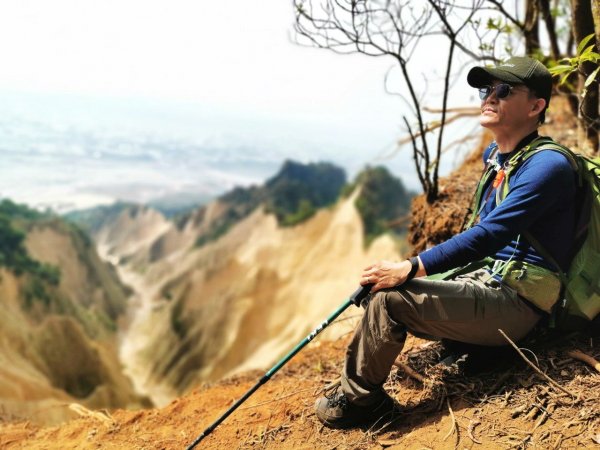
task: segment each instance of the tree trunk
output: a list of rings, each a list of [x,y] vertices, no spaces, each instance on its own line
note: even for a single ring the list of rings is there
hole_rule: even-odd
[[[525,21],[523,29],[523,33],[525,39],[526,55],[533,55],[538,52],[540,48],[539,33],[539,23],[538,19],[539,15],[537,0],[527,0],[526,4]]]
[[[597,45],[600,45],[600,2],[597,1],[599,0],[590,0],[591,2],[591,7],[594,24],[595,29],[595,33],[597,46],[597,50],[599,50]]]
[[[590,0],[593,19],[595,31],[596,47],[596,51],[600,51],[600,2],[597,0]],[[600,108],[600,94],[599,90],[600,77],[596,78],[599,82],[595,84],[597,91],[598,100],[598,104],[597,108]],[[596,125],[596,130],[600,135],[600,126],[597,118]],[[597,142],[596,152],[597,154],[600,150]]]
[[[554,60],[558,60],[560,57],[560,52],[558,44],[558,40],[555,27],[555,23],[554,18],[551,13],[550,6],[550,0],[539,0],[539,5],[542,18],[546,26],[546,28],[550,42],[552,57]]]
[[[598,121],[599,115],[598,92],[598,83],[592,83],[587,90],[586,96],[582,99],[579,107],[578,122],[578,144],[581,151],[596,153],[598,150]],[[596,0],[571,0],[572,12],[572,21],[574,40],[578,43],[587,36],[595,32],[594,27],[594,21],[592,17],[592,5]],[[587,63],[582,65],[583,73],[579,75],[579,92],[583,91],[586,78],[586,74],[590,74],[595,68],[595,65]],[[594,42],[593,39],[590,44]]]

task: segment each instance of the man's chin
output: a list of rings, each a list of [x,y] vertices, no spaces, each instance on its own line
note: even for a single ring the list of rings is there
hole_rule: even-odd
[[[498,120],[497,116],[493,115],[486,115],[482,114],[479,118],[479,122],[481,126],[488,129],[493,128],[498,124]]]

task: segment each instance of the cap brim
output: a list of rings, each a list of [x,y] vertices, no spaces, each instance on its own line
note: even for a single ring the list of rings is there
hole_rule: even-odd
[[[510,73],[500,69],[494,68],[474,67],[469,72],[467,76],[467,81],[472,87],[479,88],[491,84],[492,80],[499,80],[507,83],[522,84],[523,82],[520,78]]]

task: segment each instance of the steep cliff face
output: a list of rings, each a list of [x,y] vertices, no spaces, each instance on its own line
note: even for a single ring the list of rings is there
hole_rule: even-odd
[[[124,311],[129,293],[119,281],[114,271],[99,258],[91,241],[80,231],[55,217],[24,221],[20,220],[19,227],[24,235],[22,251],[31,262],[47,264],[57,270],[57,278],[50,282],[34,272],[10,267],[0,268],[0,403],[3,415],[9,418],[21,417],[46,423],[58,422],[76,415],[68,407],[70,403],[76,402],[90,408],[109,408],[141,405],[141,399],[134,392],[131,384],[122,373],[117,352],[116,339],[117,321]]]
[[[113,249],[104,256],[123,262],[119,266],[120,275],[138,291],[138,298],[132,304],[129,316],[131,320],[124,338],[121,356],[129,373],[138,383],[137,387],[162,404],[175,395],[202,381],[216,380],[232,373],[253,368],[264,368],[278,359],[343,301],[356,286],[360,269],[376,257],[398,258],[397,244],[388,236],[380,237],[366,251],[363,239],[363,225],[354,204],[358,191],[330,209],[321,210],[305,223],[292,227],[281,227],[274,216],[259,208],[231,228],[225,236],[201,246],[196,246],[194,238],[207,226],[202,221],[192,220],[180,230],[175,225],[161,234],[158,220],[155,227],[156,239],[145,248],[141,247],[134,258],[123,258],[120,252],[130,248],[111,245],[102,239],[115,233],[115,229],[104,228],[97,233],[100,247]],[[340,321],[330,329],[330,337],[348,332],[360,311],[352,308],[348,315],[352,319]],[[160,242],[187,243],[157,259],[150,249]]]
[[[380,169],[366,171],[348,197],[339,197],[346,177],[338,169],[324,163],[306,166],[287,161],[281,172],[262,186],[235,189],[214,202],[172,222],[144,207],[127,207],[111,218],[93,225],[94,237],[103,258],[117,263],[120,276],[136,293],[130,304],[121,344],[121,358],[137,389],[161,405],[202,381],[213,381],[243,370],[267,367],[277,360],[336,308],[356,287],[361,269],[376,258],[397,259],[402,251],[398,241],[387,235],[377,237],[384,229],[388,217],[380,218],[373,207],[379,202],[390,201],[389,183],[402,184]],[[349,332],[361,312],[354,308],[327,331],[331,338]],[[403,188],[398,191],[402,213],[408,208],[407,192]],[[365,215],[375,226],[365,230]]]

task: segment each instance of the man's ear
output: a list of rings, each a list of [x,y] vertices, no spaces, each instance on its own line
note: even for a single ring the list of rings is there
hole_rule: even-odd
[[[539,98],[534,102],[531,109],[531,113],[535,114],[539,114],[545,107],[547,103],[545,99]]]

